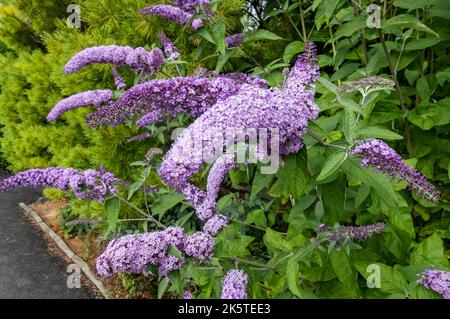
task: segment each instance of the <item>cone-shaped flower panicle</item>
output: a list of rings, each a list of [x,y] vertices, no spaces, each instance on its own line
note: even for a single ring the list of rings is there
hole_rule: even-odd
[[[177,77],[169,79],[156,79],[135,86],[124,93],[118,102],[110,104],[87,116],[87,122],[89,127],[97,128],[101,126],[114,126],[122,124],[134,117],[141,117],[137,122],[139,127],[144,127],[164,119],[166,115],[173,116],[183,113],[194,117],[198,117],[219,100],[223,100],[232,95],[238,93],[241,88],[242,84],[249,83],[264,87],[268,84],[266,81],[256,77],[233,74],[222,75],[211,78],[199,77]]]
[[[378,172],[385,173],[393,179],[406,181],[409,189],[414,191],[421,197],[431,202],[439,202],[441,194],[425,177],[416,170],[406,164],[396,152],[383,141],[376,139],[370,139],[359,144],[353,149],[352,154],[357,155],[362,157],[362,165],[366,167],[371,167]]]
[[[99,106],[113,100],[114,96],[113,92],[110,90],[92,90],[73,95],[58,102],[50,112],[47,116],[47,121],[51,122],[55,121],[67,111],[83,107],[92,106]]]
[[[183,26],[190,22],[190,28],[194,30],[194,31],[203,26],[203,22],[199,19],[193,19],[193,14],[178,7],[170,5],[160,4],[158,5],[153,5],[139,10],[140,14],[152,16],[159,16],[177,24]]]
[[[164,55],[160,48],[156,48],[151,51],[150,52],[143,48],[134,48],[127,46],[121,46],[112,45],[108,46],[98,46],[85,49],[76,54],[66,65],[64,69],[65,73],[69,74],[74,73],[86,66],[97,63],[110,64],[120,67],[130,67],[134,72],[145,74],[158,72],[159,68],[164,62]]]
[[[173,5],[180,8],[185,11],[190,13],[194,13],[196,12],[196,8],[208,6],[210,4],[210,0],[173,0]]]
[[[101,276],[108,276],[114,273],[120,272],[141,273],[146,272],[149,265],[156,265],[159,269],[159,275],[163,276],[167,276],[170,272],[181,268],[185,262],[185,257],[192,257],[204,262],[211,257],[214,246],[214,242],[213,238],[206,234],[201,232],[188,236],[184,233],[183,229],[178,227],[169,227],[164,230],[136,235],[127,235],[111,241],[103,253],[97,259],[97,270]],[[170,254],[170,247],[176,248],[184,256],[175,256]]]
[[[0,191],[6,191],[20,187],[49,187],[56,188],[63,191],[68,191],[72,190],[78,198],[82,199],[102,201],[108,196],[117,193],[116,185],[121,182],[111,173],[106,171],[102,168],[98,171],[91,169],[81,172],[71,168],[50,167],[43,169],[32,169],[17,174],[0,181]]]
[[[159,32],[158,35],[161,42],[163,46],[164,52],[165,55],[168,60],[176,60],[180,55],[180,54],[178,50],[174,44],[163,32]]]
[[[112,72],[114,79],[114,83],[117,89],[118,90],[120,91],[125,89],[126,88],[126,84],[123,79],[122,77],[115,67],[112,68]]]

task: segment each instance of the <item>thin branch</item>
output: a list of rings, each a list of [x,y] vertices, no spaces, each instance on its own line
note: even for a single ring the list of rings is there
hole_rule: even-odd
[[[119,196],[118,195],[119,200],[123,202],[132,208],[146,217],[152,222],[156,224],[159,227],[164,229],[167,228],[167,227],[152,216],[148,214],[144,211],[139,208],[130,202]]]
[[[319,137],[310,131],[306,134],[310,136],[320,144],[324,146],[336,148],[344,150],[347,150],[347,148],[343,146],[331,144],[325,142]]]

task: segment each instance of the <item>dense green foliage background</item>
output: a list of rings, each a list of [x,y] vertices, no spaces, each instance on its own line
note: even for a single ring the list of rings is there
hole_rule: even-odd
[[[438,296],[414,284],[416,274],[426,268],[449,269],[450,212],[449,197],[450,139],[450,100],[448,96],[450,88],[450,3],[445,0],[401,0],[371,1],[381,6],[381,29],[367,27],[367,1],[326,0],[304,1],[291,0],[249,1],[237,0],[213,1],[219,5],[213,19],[203,31],[196,33],[159,19],[136,15],[137,9],[163,1],[125,0],[81,0],[82,29],[69,29],[65,23],[67,1],[7,0],[0,8],[0,41],[4,44],[0,61],[0,124],[2,128],[0,166],[4,157],[11,171],[54,165],[70,166],[82,169],[97,167],[102,164],[125,180],[138,179],[142,172],[130,163],[141,160],[150,147],[168,148],[171,129],[187,122],[178,119],[154,129],[154,138],[140,143],[125,143],[128,138],[139,132],[132,126],[96,130],[88,129],[84,123],[85,110],[69,112],[55,124],[45,123],[46,113],[63,97],[89,89],[114,87],[109,66],[93,66],[67,77],[62,71],[64,65],[75,53],[89,46],[111,44],[152,47],[160,45],[156,34],[160,29],[173,39],[187,63],[181,69],[182,74],[192,74],[198,66],[215,70],[248,72],[265,77],[274,87],[283,84],[283,68],[289,66],[308,38],[318,45],[321,78],[317,84],[317,102],[321,110],[321,116],[310,124],[310,130],[322,143],[306,135],[307,150],[284,159],[285,165],[276,175],[261,176],[253,166],[232,172],[226,182],[226,193],[218,202],[219,212],[245,222],[233,224],[219,234],[213,264],[217,269],[198,271],[191,264],[171,279],[170,293],[179,293],[179,286],[188,285],[200,297],[220,296],[220,279],[226,269],[236,264],[245,268],[251,277],[250,297],[391,298],[430,298]],[[323,178],[317,178],[336,152],[324,144],[351,146],[354,138],[376,137],[388,141],[410,165],[418,169],[444,193],[440,205],[428,203],[407,191],[404,184],[390,181],[386,176],[361,168],[356,159],[349,158]],[[389,226],[385,233],[362,243],[360,248],[347,251],[311,249],[309,242],[318,223],[363,225],[386,219]],[[153,214],[168,224],[192,211],[180,196],[165,188],[154,173],[144,169],[142,183],[160,186],[158,193],[147,195]],[[395,80],[397,89],[374,91],[362,100],[359,93],[344,95],[336,89],[343,84],[359,79],[366,75],[376,75]],[[267,30],[257,36],[253,33],[241,48],[221,50],[219,41],[211,36],[213,24],[225,26],[228,34],[256,28]],[[382,268],[382,288],[369,290],[365,285],[366,267],[374,262]],[[75,213],[108,217],[101,206],[74,200]],[[144,223],[107,228],[108,234],[152,227]],[[270,271],[253,270],[244,260],[250,260],[267,266]],[[182,221],[188,230],[198,228],[198,223],[194,219]],[[131,201],[143,208],[143,194],[136,194]],[[122,206],[121,217],[132,217],[133,213]],[[165,73],[174,76],[179,72],[169,66]]]

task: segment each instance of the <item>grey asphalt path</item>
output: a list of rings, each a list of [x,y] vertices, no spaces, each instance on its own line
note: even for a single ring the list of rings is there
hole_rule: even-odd
[[[67,262],[59,256],[52,254],[47,247],[47,242],[39,228],[32,225],[31,221],[27,219],[18,206],[19,202],[31,203],[41,196],[39,191],[27,189],[18,189],[13,191],[0,194],[0,298],[17,299],[34,299],[38,298],[47,299],[85,299],[96,298],[90,289],[82,283],[88,280],[83,276],[81,280],[81,288],[67,289]],[[4,178],[5,174],[0,172],[0,180]]]

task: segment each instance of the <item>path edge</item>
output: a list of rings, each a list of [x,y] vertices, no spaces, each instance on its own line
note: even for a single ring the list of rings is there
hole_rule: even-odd
[[[24,203],[19,203],[19,207],[24,211],[26,215],[30,217],[38,224],[42,231],[49,235],[49,236],[58,247],[76,264],[77,264],[86,276],[96,287],[105,299],[110,299],[108,291],[104,286],[102,282],[98,279],[87,263],[80,257],[73,252],[58,234],[57,234],[51,229],[33,209]]]

